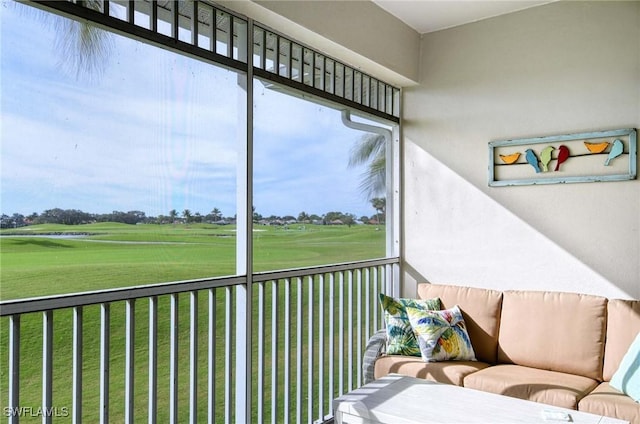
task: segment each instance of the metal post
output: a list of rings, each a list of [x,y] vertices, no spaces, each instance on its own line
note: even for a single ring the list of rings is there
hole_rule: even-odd
[[[43,344],[42,367],[42,407],[44,411],[51,411],[52,405],[53,371],[53,310],[48,310],[43,313]],[[44,413],[42,417],[43,424],[50,423],[52,422],[51,414]]]
[[[11,413],[8,420],[10,424],[14,423],[18,423],[19,417],[15,412],[19,406],[20,398],[19,400],[20,360],[20,314],[16,314],[9,317],[9,374],[9,385],[8,389],[9,393],[9,401],[8,405],[11,409]]]

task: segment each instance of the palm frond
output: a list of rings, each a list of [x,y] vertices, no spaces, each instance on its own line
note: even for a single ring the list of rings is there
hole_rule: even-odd
[[[100,28],[87,21],[78,21],[60,18],[55,20],[54,24],[57,36],[55,45],[60,54],[60,66],[67,71],[75,74],[77,78],[84,77],[90,79],[100,77],[106,68],[108,60],[111,56],[114,46],[113,38],[111,33]],[[102,10],[102,2],[97,0],[90,0],[85,3],[88,8],[100,11]]]
[[[359,141],[355,143],[351,150],[349,161],[349,165],[350,167],[364,164],[377,157],[385,155],[385,139],[383,136],[376,134],[365,134]]]
[[[366,134],[352,147],[349,160],[349,167],[353,167],[363,165],[367,166],[366,170],[361,174],[360,189],[363,195],[370,199],[380,195],[384,194],[386,186],[386,141],[384,136],[376,134]]]

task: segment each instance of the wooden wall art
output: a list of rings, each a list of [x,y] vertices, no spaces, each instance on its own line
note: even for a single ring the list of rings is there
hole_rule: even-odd
[[[504,186],[585,182],[619,181],[636,179],[637,173],[637,131],[632,128],[615,130],[542,137],[496,141],[489,142],[489,186]]]

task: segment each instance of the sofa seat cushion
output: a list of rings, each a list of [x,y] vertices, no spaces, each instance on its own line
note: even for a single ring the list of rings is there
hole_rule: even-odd
[[[628,421],[631,423],[640,423],[640,403],[635,402],[629,397],[617,390],[611,387],[607,381],[599,385],[588,395],[579,401],[578,408],[580,411],[617,418]]]
[[[464,379],[464,387],[485,391],[570,409],[577,409],[578,402],[595,388],[599,383],[595,380],[587,377],[570,374],[515,365],[498,365],[467,375]]]
[[[375,378],[377,379],[391,373],[395,373],[434,381],[442,383],[451,384],[462,386],[465,376],[488,367],[487,363],[475,361],[456,361],[434,362],[424,362],[420,357],[392,355],[383,355],[376,360],[375,365]]]

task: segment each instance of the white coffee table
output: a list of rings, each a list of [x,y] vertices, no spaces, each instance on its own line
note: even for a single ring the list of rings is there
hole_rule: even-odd
[[[333,400],[335,421],[339,424],[349,424],[460,423],[550,423],[560,424],[564,422],[588,424],[624,424],[629,422],[616,419],[543,404],[471,389],[393,374],[391,374]],[[549,417],[545,418],[545,413],[559,413],[568,414],[569,421]]]

